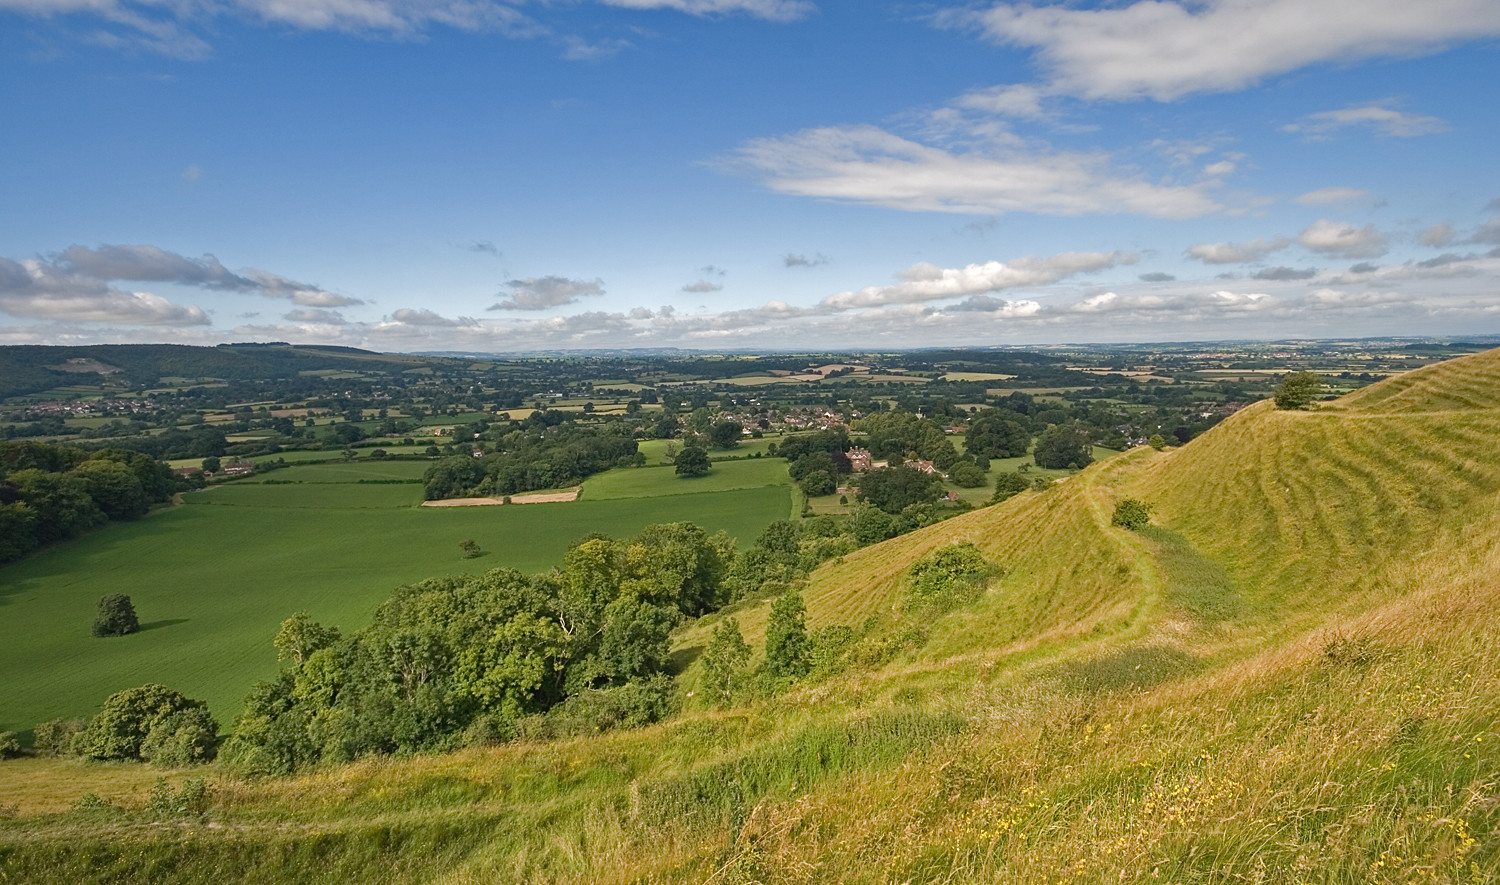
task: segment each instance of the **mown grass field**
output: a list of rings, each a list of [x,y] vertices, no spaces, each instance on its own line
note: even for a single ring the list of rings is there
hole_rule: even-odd
[[[250,781],[219,773],[208,826],[151,826],[138,792],[119,811],[46,813],[90,781],[70,762],[27,761],[14,776],[43,798],[0,825],[0,872],[18,881],[199,881],[231,875],[275,882],[381,878],[400,883],[1021,883],[1089,882],[1332,885],[1500,882],[1500,549],[1500,350],[1424,369],[1303,413],[1254,405],[1179,450],[1135,449],[1054,485],[848,555],[815,572],[804,591],[810,625],[873,626],[849,670],[713,710],[694,705],[660,725],[550,743],[517,743],[419,759],[371,759],[282,779]],[[901,578],[917,557],[953,541],[971,541],[1005,570],[976,601],[939,616],[904,617]],[[1114,503],[1127,496],[1153,504],[1155,528],[1134,533],[1110,523]],[[769,600],[753,600],[732,610],[751,646],[762,645]],[[678,633],[678,649],[700,645],[719,617],[704,617]],[[141,789],[126,775],[115,796]]]
[[[0,570],[0,670],[7,684],[0,698],[0,730],[26,730],[41,720],[91,714],[112,691],[156,680],[205,701],[227,729],[251,683],[276,671],[271,640],[281,620],[299,610],[347,630],[359,627],[394,587],[425,578],[506,566],[537,573],[558,564],[568,543],[591,531],[626,537],[655,522],[687,521],[730,533],[748,545],[767,523],[791,513],[791,495],[783,477],[749,477],[727,482],[742,462],[716,467],[718,485],[689,487],[668,471],[620,471],[663,474],[672,485],[644,489],[638,498],[625,486],[598,500],[505,507],[423,509],[420,483],[376,484],[357,480],[418,480],[425,464],[414,462],[355,462],[288,467],[252,482],[235,482],[185,496],[185,504],[132,523],[117,525]],[[89,637],[96,602],[105,592],[130,594],[145,629],[117,640]],[[458,543],[473,538],[487,554],[477,560],[460,559]]]

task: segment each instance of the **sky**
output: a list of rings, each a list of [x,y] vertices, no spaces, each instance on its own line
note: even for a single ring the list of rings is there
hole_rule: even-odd
[[[1500,4],[1492,0],[1130,0],[1109,3],[785,0],[0,0],[0,344],[284,341],[398,351],[516,352],[676,347],[703,350],[879,350],[972,345],[1500,334]]]

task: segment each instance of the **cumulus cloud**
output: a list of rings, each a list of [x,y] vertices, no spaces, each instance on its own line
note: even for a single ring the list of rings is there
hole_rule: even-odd
[[[1143,282],[1154,283],[1171,282],[1177,279],[1174,275],[1162,272],[1152,272],[1139,275],[1139,279]]]
[[[1295,198],[1295,202],[1304,205],[1328,205],[1351,202],[1367,199],[1372,195],[1369,191],[1360,189],[1345,187],[1328,187],[1302,194]]]
[[[575,280],[553,275],[542,277],[512,280],[504,284],[511,290],[511,296],[491,306],[487,310],[541,310],[576,303],[583,297],[603,295],[605,291],[602,280]]]
[[[1208,243],[1195,245],[1186,250],[1187,255],[1208,264],[1251,263],[1262,260],[1271,253],[1282,249],[1292,244],[1288,238],[1278,237],[1270,240],[1258,239],[1236,243],[1226,242]]]
[[[716,292],[720,291],[724,288],[722,284],[718,284],[705,280],[700,280],[684,285],[680,290],[685,293],[702,294]]]
[[[1059,151],[955,152],[928,146],[868,125],[812,129],[785,136],[753,140],[739,149],[736,163],[765,175],[767,185],[777,192],[914,211],[990,214],[1021,211],[1066,216],[1105,213],[1127,213],[1166,218],[1194,218],[1222,208],[1200,185],[1164,185],[1113,170],[1104,154]]]
[[[1411,137],[1445,131],[1450,127],[1440,118],[1404,113],[1375,103],[1308,115],[1298,122],[1284,126],[1283,131],[1306,134],[1310,136],[1326,136],[1345,127],[1358,127],[1370,130],[1379,135],[1397,137]]]
[[[948,270],[928,263],[919,263],[899,273],[904,282],[886,286],[875,286],[829,295],[821,304],[827,309],[844,310],[902,303],[914,303],[986,293],[1024,286],[1047,285],[1075,275],[1136,263],[1137,255],[1115,251],[1107,253],[1085,252],[1065,253],[1044,258],[1030,256],[1006,262],[992,261]]]
[[[1490,0],[1433,0],[1417,5],[1404,0],[1199,0],[1140,0],[1134,3],[1093,8],[998,3],[986,9],[949,12],[937,18],[940,23],[976,27],[993,42],[1034,49],[1046,76],[1045,91],[1091,99],[1153,99],[1166,102],[1194,93],[1238,90],[1268,77],[1315,64],[1396,55],[1415,55],[1436,51],[1456,42],[1500,35],[1500,7]]]
[[[196,306],[176,304],[152,293],[122,291],[110,286],[103,280],[51,264],[33,260],[18,262],[0,257],[0,311],[16,316],[83,323],[101,323],[152,326],[185,326],[208,325],[210,320],[205,311]]]
[[[1346,258],[1371,258],[1381,256],[1388,251],[1387,238],[1370,223],[1360,228],[1348,222],[1337,222],[1321,219],[1306,227],[1297,237],[1297,242],[1305,248],[1332,256]]]
[[[829,263],[830,259],[821,253],[817,253],[811,256],[789,253],[783,257],[784,266],[788,268],[801,267],[815,267]]]
[[[1253,275],[1253,279],[1272,281],[1297,281],[1311,279],[1317,275],[1317,270],[1313,268],[1301,269],[1280,266],[1261,269]]]

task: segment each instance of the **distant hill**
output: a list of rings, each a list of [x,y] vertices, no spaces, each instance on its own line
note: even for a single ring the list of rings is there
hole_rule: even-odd
[[[93,372],[119,378],[132,386],[151,385],[170,377],[259,380],[293,376],[302,371],[352,366],[355,361],[366,364],[372,361],[398,363],[433,361],[399,355],[385,355],[353,348],[324,346],[304,346],[276,343],[206,347],[168,344],[61,346],[20,345],[0,346],[0,398],[40,393],[54,387],[76,384],[85,367]]]
[[[854,553],[821,567],[804,590],[810,628],[845,625],[859,638],[847,670],[728,710],[702,710],[686,695],[687,712],[660,725],[546,744],[521,741],[430,758],[359,762],[284,780],[221,780],[211,829],[185,824],[165,832],[80,812],[0,824],[0,870],[19,880],[73,881],[101,868],[120,879],[149,873],[161,881],[193,881],[226,869],[267,882],[371,875],[397,882],[1409,882],[1494,882],[1500,866],[1500,449],[1500,351],[1489,351],[1406,373],[1306,411],[1277,411],[1269,401],[1248,407],[1180,449],[1134,449],[1057,484]],[[907,618],[901,610],[904,573],[926,552],[967,540],[1005,570],[978,601],[939,616]],[[689,689],[710,630],[734,616],[752,647],[761,647],[770,600],[756,600],[688,625],[676,635]],[[1151,504],[1154,525],[1137,533],[1111,524],[1115,503],[1128,497]],[[87,771],[50,774],[56,791],[88,789]]]

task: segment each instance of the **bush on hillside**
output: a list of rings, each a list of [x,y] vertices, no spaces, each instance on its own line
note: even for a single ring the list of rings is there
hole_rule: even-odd
[[[118,692],[108,698],[99,712],[76,739],[73,750],[81,755],[98,760],[144,760],[156,755],[162,764],[176,765],[205,760],[211,756],[217,739],[218,725],[208,714],[204,704],[158,684],[150,684]]]
[[[1001,569],[986,559],[974,544],[965,542],[938,548],[917,561],[907,570],[905,597],[902,608],[909,614],[930,616],[941,613],[973,600],[982,592],[988,580],[1001,574]]]
[[[1149,525],[1151,505],[1138,499],[1127,498],[1118,502],[1112,517],[1112,525],[1123,527],[1133,531],[1139,531]]]
[[[1274,390],[1274,398],[1277,408],[1291,410],[1302,409],[1313,402],[1322,393],[1324,386],[1321,378],[1317,373],[1305,371],[1288,374]]]

